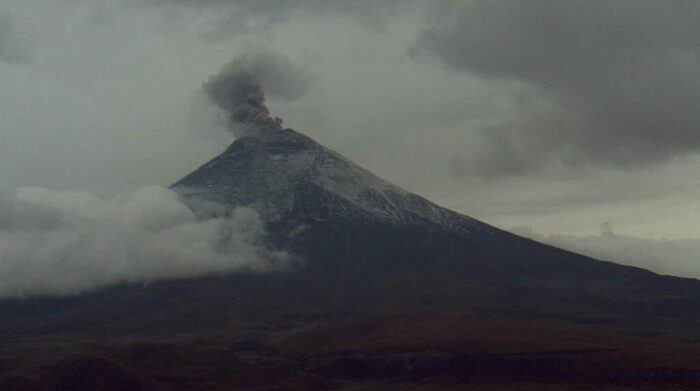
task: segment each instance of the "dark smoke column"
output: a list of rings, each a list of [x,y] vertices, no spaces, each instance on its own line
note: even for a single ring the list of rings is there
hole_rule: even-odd
[[[265,95],[259,74],[265,68],[256,66],[257,61],[248,57],[237,57],[223,67],[219,73],[211,76],[203,86],[205,92],[209,98],[213,102],[228,115],[232,131],[238,136],[255,135],[260,132],[275,131],[281,130],[282,119],[278,117],[271,117],[269,110],[265,104]]]

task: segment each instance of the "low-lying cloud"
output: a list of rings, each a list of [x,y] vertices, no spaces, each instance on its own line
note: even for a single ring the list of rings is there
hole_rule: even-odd
[[[265,233],[264,225],[256,212],[248,208],[238,207],[227,217],[200,219],[180,200],[174,191],[157,186],[149,186],[141,189],[128,196],[109,199],[102,199],[87,192],[54,192],[41,188],[20,188],[13,194],[0,197],[0,297],[19,297],[27,295],[69,295],[121,283],[144,283],[155,280],[203,276],[211,274],[241,271],[263,272],[284,269],[288,264],[289,258],[286,253],[269,250],[263,244]]]
[[[520,96],[515,118],[500,126],[482,129],[488,149],[476,159],[477,171],[506,174],[518,174],[524,170],[537,170],[552,162],[579,167],[589,165],[643,166],[664,162],[676,156],[700,151],[700,113],[693,104],[700,100],[700,36],[697,32],[697,23],[700,18],[700,2],[684,0],[663,2],[651,0],[580,0],[569,1],[547,0],[477,0],[468,2],[441,1],[433,22],[420,36],[413,50],[413,54],[429,54],[439,59],[450,69],[478,74],[487,79],[518,82],[530,87],[530,92]]]
[[[700,239],[681,239],[675,240],[653,239],[647,239],[614,234],[609,225],[603,225],[600,236],[544,235],[536,233],[527,227],[518,227],[511,230],[518,234],[548,244],[598,259],[611,261],[616,263],[644,268],[660,274],[684,277],[700,278]]]

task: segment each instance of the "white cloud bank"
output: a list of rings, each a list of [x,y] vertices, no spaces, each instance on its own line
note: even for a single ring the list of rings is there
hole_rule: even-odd
[[[0,297],[18,297],[28,295],[70,295],[117,283],[138,283],[162,279],[191,277],[234,271],[266,271],[283,269],[288,263],[288,254],[268,250],[263,247],[264,225],[256,212],[248,208],[236,208],[228,218],[198,219],[188,207],[180,202],[176,193],[163,187],[147,186],[128,196],[104,200],[87,192],[54,192],[41,188],[20,188],[11,195],[0,196]]]
[[[602,227],[600,236],[548,235],[539,234],[527,227],[517,227],[510,230],[516,234],[561,248],[589,256],[597,259],[606,260],[621,264],[639,267],[661,274],[683,277],[700,278],[700,239],[680,239],[676,240],[654,239],[647,239],[613,234],[611,227],[607,224]]]

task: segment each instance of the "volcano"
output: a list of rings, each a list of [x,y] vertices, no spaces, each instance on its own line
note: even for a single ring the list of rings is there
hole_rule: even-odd
[[[580,389],[625,389],[618,385],[700,388],[700,365],[696,360],[698,348],[686,342],[696,340],[700,313],[700,281],[664,276],[641,269],[593,259],[526,239],[441,207],[384,180],[302,134],[290,129],[276,129],[237,138],[224,152],[171,186],[201,218],[226,216],[242,205],[257,210],[267,226],[266,248],[287,252],[294,261],[286,270],[267,273],[239,272],[226,275],[154,282],[146,285],[125,284],[67,298],[36,297],[0,300],[0,376],[0,389],[37,383],[48,390],[93,390],[96,384],[111,384],[114,389],[402,389],[454,389],[453,385],[483,386],[487,389],[508,389],[523,384],[543,390],[566,384],[582,385]],[[378,388],[353,388],[373,384]]]
[[[156,282],[145,285],[120,285],[69,298],[34,297],[21,300],[0,300],[0,329],[6,336],[32,336],[56,333],[125,335],[168,331],[208,332],[265,318],[297,322],[359,314],[395,313],[414,314],[468,314],[530,319],[555,319],[573,322],[632,325],[654,328],[673,319],[684,325],[693,325],[700,316],[700,281],[666,276],[641,269],[593,259],[526,239],[449,210],[387,182],[299,132],[281,128],[239,137],[221,154],[170,186],[203,218],[225,215],[241,205],[257,210],[265,222],[269,234],[264,245],[274,250],[287,251],[295,262],[285,271],[261,274],[241,272],[227,275]]]
[[[389,183],[291,128],[237,139],[220,155],[172,185],[195,209],[204,202],[231,207],[243,205],[259,210],[272,232],[270,245],[289,251],[302,261],[302,266],[290,273],[305,281],[304,288],[323,286],[326,291],[315,291],[319,297],[335,299],[333,307],[358,311],[369,309],[463,311],[602,320],[656,316],[694,317],[700,314],[696,307],[700,286],[696,280],[660,276],[645,270],[592,259],[519,237],[464,215],[451,211]]]

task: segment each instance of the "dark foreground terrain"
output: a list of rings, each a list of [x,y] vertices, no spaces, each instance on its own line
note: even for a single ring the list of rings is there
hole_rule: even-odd
[[[315,321],[290,326],[289,322],[241,325],[207,335],[169,334],[156,337],[126,337],[115,339],[57,337],[27,338],[3,343],[0,347],[0,390],[359,390],[655,390],[687,390],[700,388],[700,347],[693,341],[679,340],[663,335],[649,336],[610,327],[573,325],[556,322],[515,320],[461,316],[374,315],[347,317],[343,319]]]

